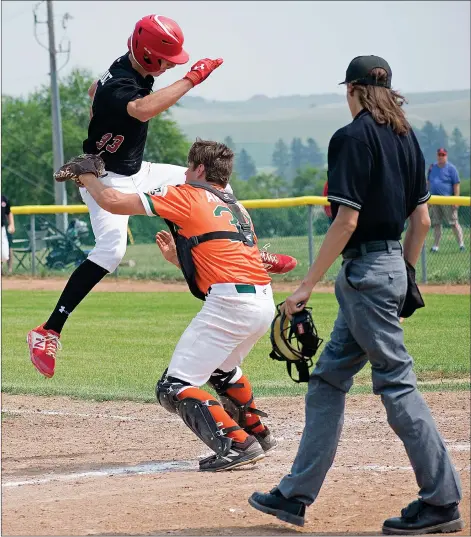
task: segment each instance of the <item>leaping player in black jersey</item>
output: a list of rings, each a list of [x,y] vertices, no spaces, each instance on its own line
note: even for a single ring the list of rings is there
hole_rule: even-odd
[[[141,191],[147,192],[165,185],[176,185],[184,183],[186,167],[142,162],[149,120],[167,110],[196,85],[202,82],[223,63],[222,59],[213,60],[206,58],[195,63],[183,79],[152,93],[153,79],[170,69],[188,62],[190,56],[183,48],[184,38],[182,30],[176,22],[166,17],[149,14],[138,21],[128,42],[129,52],[117,59],[105,74],[90,87],[89,94],[92,99],[91,117],[87,138],[82,145],[85,153],[100,153],[105,162],[107,174],[102,180],[107,185],[128,193]],[[115,270],[126,252],[128,216],[111,214],[100,208],[85,189],[81,187],[80,192],[84,202],[88,207],[96,243],[88,258],[73,272],[47,322],[28,332],[27,339],[32,363],[41,374],[49,378],[54,375],[56,353],[60,345],[59,338],[67,318],[77,306],[102,279],[107,274]]]

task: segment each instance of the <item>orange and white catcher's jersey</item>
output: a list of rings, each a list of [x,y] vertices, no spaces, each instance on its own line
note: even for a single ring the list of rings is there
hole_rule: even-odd
[[[147,193],[139,194],[148,215],[153,216],[157,215],[174,223],[179,227],[179,233],[187,238],[215,231],[238,231],[235,225],[237,221],[226,204],[210,192],[187,184],[176,186],[165,186]],[[206,293],[210,286],[219,283],[241,283],[259,285],[267,285],[271,280],[263,266],[257,246],[249,247],[238,241],[233,241],[226,239],[218,239],[208,241],[198,245],[192,249],[193,258],[197,272],[196,282],[202,292]],[[248,215],[244,208],[239,204],[242,210]]]

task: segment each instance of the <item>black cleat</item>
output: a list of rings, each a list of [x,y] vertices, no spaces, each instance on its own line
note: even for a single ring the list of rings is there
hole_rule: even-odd
[[[268,493],[263,493],[255,492],[248,500],[250,505],[261,512],[275,516],[280,520],[299,526],[304,526],[305,506],[303,503],[293,499],[286,499],[276,487]]]
[[[265,453],[271,452],[273,450],[278,446],[278,442],[266,425],[265,428],[262,432],[258,433],[252,433],[257,440],[260,444],[262,448]]]
[[[465,525],[462,519],[461,520],[457,502],[446,506],[436,506],[426,503],[421,500],[416,500],[401,511],[401,516],[388,519],[384,521],[382,530],[383,534],[392,535],[418,535],[432,533],[443,533],[456,532],[462,530]]]

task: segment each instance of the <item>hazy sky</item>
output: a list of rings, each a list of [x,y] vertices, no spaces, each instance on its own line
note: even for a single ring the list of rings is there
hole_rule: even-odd
[[[176,19],[185,33],[185,47],[190,54],[190,65],[202,57],[224,57],[225,64],[204,83],[192,90],[191,94],[217,100],[243,100],[255,94],[264,94],[270,96],[343,92],[342,87],[336,86],[343,78],[348,63],[354,56],[372,54],[383,56],[391,65],[393,73],[393,86],[405,92],[462,89],[470,88],[470,3],[466,1],[409,1],[256,2],[197,1],[187,2],[95,1],[53,1],[57,41],[66,36],[70,39],[72,51],[69,62],[59,75],[65,75],[74,67],[87,67],[97,76],[105,71],[115,58],[125,53],[127,40],[136,21],[144,15],[156,13]],[[32,8],[39,2],[21,1],[2,1],[2,94],[24,94],[49,81],[49,54],[35,42]],[[184,75],[188,67],[179,66],[159,80],[159,85],[171,83]],[[47,45],[47,26],[41,23],[37,28],[42,42]],[[62,28],[62,17],[67,11],[73,18],[68,23],[66,31]],[[46,20],[46,1],[38,9],[39,20]],[[65,59],[63,54],[57,58],[59,67]]]

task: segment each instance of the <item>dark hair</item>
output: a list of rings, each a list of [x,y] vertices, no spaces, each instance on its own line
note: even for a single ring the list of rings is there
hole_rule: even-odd
[[[404,135],[408,133],[411,127],[405,116],[402,106],[407,102],[403,96],[394,90],[379,86],[356,84],[354,80],[352,83],[359,96],[360,104],[370,112],[374,119],[379,124],[386,124],[390,125],[396,134]],[[373,77],[379,82],[387,82],[387,72],[381,68],[376,68],[370,71],[369,76]]]
[[[234,154],[232,150],[224,144],[213,141],[207,141],[197,138],[191,147],[188,156],[188,163],[196,168],[200,164],[204,165],[207,181],[226,187],[230,179],[232,173],[233,167]]]

